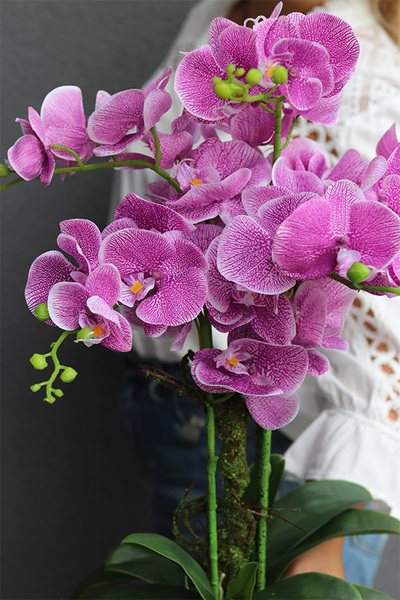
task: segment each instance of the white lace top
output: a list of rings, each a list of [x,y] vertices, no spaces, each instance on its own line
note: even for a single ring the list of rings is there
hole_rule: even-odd
[[[398,466],[400,456],[400,299],[380,297],[359,293],[345,325],[344,336],[350,343],[350,352],[326,351],[332,368],[319,379],[308,377],[300,392],[302,400],[299,416],[284,430],[295,440],[285,455],[287,472],[298,480],[319,479],[345,479],[365,486],[377,500],[383,501],[395,516],[400,517],[400,474]],[[361,52],[355,75],[345,88],[339,123],[330,129],[301,120],[297,127],[297,134],[317,140],[325,146],[332,155],[333,162],[349,148],[357,148],[368,161],[374,157],[377,140],[395,122],[400,123],[400,51],[374,19],[365,0],[332,0],[315,9],[333,13],[351,24],[360,43]],[[165,61],[151,79],[155,78],[170,64],[176,65],[180,59],[179,50],[189,51],[208,41],[208,25],[214,17],[227,13],[233,0],[202,0],[191,12]],[[146,182],[154,179],[153,173],[144,171],[122,171],[115,177],[113,208],[130,191],[144,196]],[[169,352],[169,343],[135,335],[135,346],[139,353],[168,361],[177,359],[176,353]],[[181,106],[175,97],[172,109],[161,119],[160,130],[168,133],[170,122],[180,114]],[[148,151],[135,145],[135,152]],[[216,345],[224,345],[221,335]],[[194,347],[192,338],[186,346]]]

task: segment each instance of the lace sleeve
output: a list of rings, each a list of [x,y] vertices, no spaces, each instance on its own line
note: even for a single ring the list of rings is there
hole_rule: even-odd
[[[300,481],[312,479],[343,479],[362,485],[368,489],[375,498],[384,502],[395,516],[400,516],[400,474],[397,466],[400,456],[400,306],[396,299],[375,296],[361,292],[355,300],[345,325],[343,336],[349,341],[349,352],[325,351],[331,363],[331,369],[317,380],[323,410],[307,429],[295,440],[285,456],[287,472]]]

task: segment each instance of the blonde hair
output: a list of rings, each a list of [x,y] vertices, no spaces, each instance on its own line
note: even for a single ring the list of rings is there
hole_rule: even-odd
[[[400,45],[400,0],[369,0],[371,11],[377,21],[385,30],[395,43]],[[228,17],[241,25],[247,17],[252,17],[257,16],[249,13],[253,12],[256,5],[271,5],[272,9],[278,0],[266,2],[262,0],[240,0],[232,7]],[[313,6],[322,5],[325,0],[302,0],[290,1],[284,2],[284,10],[286,5],[290,12],[295,5],[295,10],[299,10],[305,12]]]
[[[371,5],[371,9],[376,19],[397,45],[400,45],[400,2],[397,0],[370,0]]]

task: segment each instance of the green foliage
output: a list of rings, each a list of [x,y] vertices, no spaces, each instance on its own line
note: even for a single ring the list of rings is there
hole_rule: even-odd
[[[396,519],[386,514],[370,510],[358,509],[348,509],[329,521],[310,535],[305,537],[301,543],[300,543],[268,572],[269,580],[277,580],[295,558],[324,541],[337,537],[352,535],[387,533],[400,534],[400,522]]]
[[[258,566],[257,562],[250,562],[242,567],[237,577],[228,583],[226,597],[232,600],[244,600],[251,599],[256,582],[256,575]]]
[[[118,546],[109,554],[106,560],[106,569],[114,572],[123,573],[143,580],[152,583],[167,584],[184,587],[185,583],[185,573],[181,567],[176,563],[155,552],[144,547],[139,547],[126,543]]]
[[[141,548],[146,548],[160,555],[181,566],[184,571],[191,580],[199,592],[203,600],[214,600],[214,596],[209,582],[202,568],[197,561],[193,558],[175,542],[158,534],[153,534],[139,533],[130,535],[123,540],[121,544],[132,544]]]
[[[303,573],[277,582],[262,591],[256,592],[253,596],[253,600],[275,600],[279,599],[288,600],[362,600],[362,596],[353,585],[339,578],[324,574],[318,573]]]
[[[300,510],[281,511],[285,518],[295,523],[297,527],[275,516],[269,523],[269,533],[267,551],[267,587],[261,591],[254,591],[258,564],[252,561],[242,567],[237,577],[226,583],[225,599],[230,600],[363,600],[390,600],[387,595],[365,587],[351,584],[335,577],[318,573],[307,573],[280,580],[281,573],[296,557],[321,542],[338,536],[369,533],[400,533],[400,522],[386,514],[350,507],[370,500],[370,495],[365,489],[357,485],[341,481],[319,481],[300,486],[272,505],[274,513],[279,514],[282,508],[295,508]],[[75,600],[130,600],[187,600],[194,599],[215,600],[212,588],[201,566],[189,554],[173,541],[160,535],[139,533],[128,536],[108,555],[105,567],[94,572],[77,588],[71,598]],[[277,489],[283,467],[283,458],[276,454],[272,460],[272,468],[275,479],[273,486]]]
[[[343,481],[329,480],[331,481],[314,481],[298,487],[287,494],[276,502],[273,507],[275,513],[282,514],[289,522],[275,516],[270,522],[268,532],[267,563],[269,570],[278,563],[306,538],[339,514],[353,506],[371,501],[371,497],[368,491],[358,485]]]

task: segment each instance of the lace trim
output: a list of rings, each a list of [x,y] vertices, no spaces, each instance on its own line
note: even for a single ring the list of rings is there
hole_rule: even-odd
[[[351,329],[351,333],[348,337],[351,341],[352,349],[368,367],[372,369],[379,383],[379,392],[371,401],[369,413],[372,418],[381,422],[392,429],[400,429],[400,358],[399,345],[379,317],[371,307],[368,297],[359,295],[354,301],[348,317],[353,323],[353,327],[349,324],[345,329]]]

